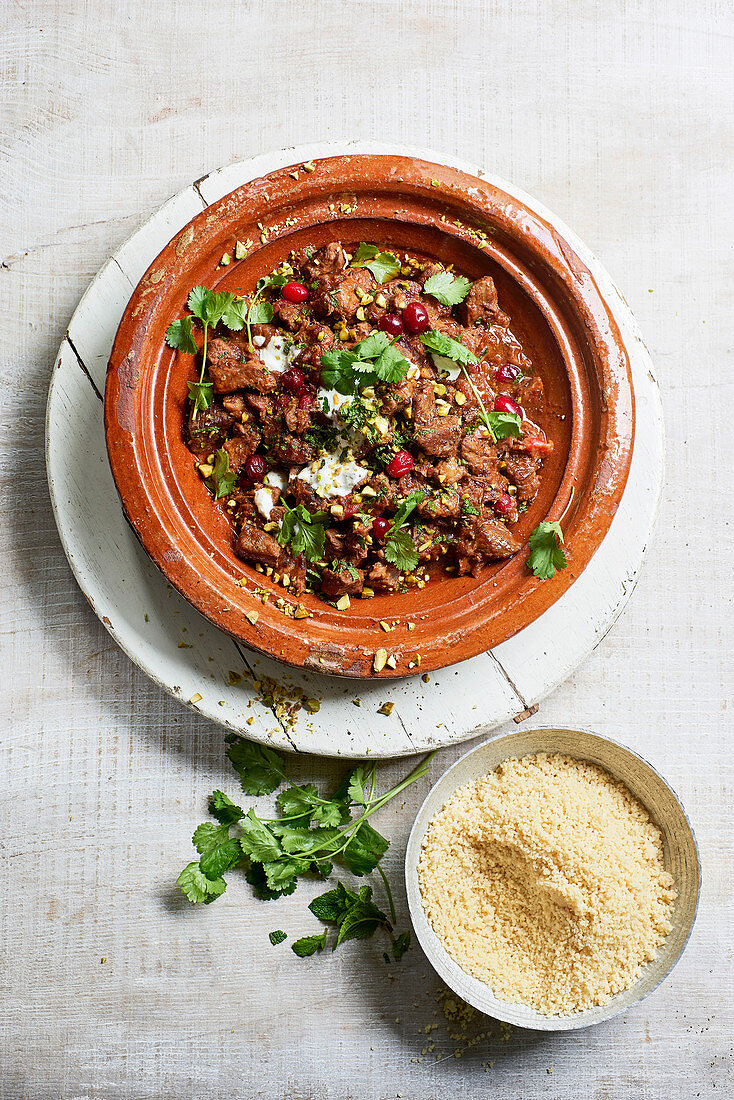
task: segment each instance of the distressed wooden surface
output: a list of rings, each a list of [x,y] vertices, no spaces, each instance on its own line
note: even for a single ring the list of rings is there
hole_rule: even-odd
[[[732,91],[730,7],[714,0],[595,4],[461,1],[286,4],[107,0],[77,6],[40,0],[5,5],[2,12],[1,288],[3,637],[8,670],[0,778],[0,842],[6,874],[0,921],[0,1099],[123,1100],[238,1097],[313,1098],[553,1097],[657,1100],[725,1095],[732,1087],[731,878],[729,720],[732,674],[731,383]],[[548,1037],[516,1032],[504,1037],[487,1021],[470,1023],[465,1035],[489,1034],[472,1046],[447,1024],[436,998],[439,984],[416,949],[388,977],[377,944],[352,944],[332,957],[301,961],[266,940],[271,927],[297,935],[311,930],[307,887],[274,904],[254,903],[243,884],[203,911],[183,904],[172,885],[213,785],[237,792],[223,764],[221,730],[173,701],[133,666],[97,621],[73,580],[56,535],[47,495],[42,453],[44,404],[56,351],[82,291],[113,251],[171,194],[214,167],[272,148],[311,140],[356,136],[419,144],[484,165],[528,190],[564,218],[601,257],[638,317],[661,380],[668,438],[667,479],[661,516],[639,585],[622,617],[586,663],[541,706],[535,721],[589,727],[631,744],[661,770],[684,799],[701,846],[705,877],[699,919],[687,952],[671,978],[639,1008],[590,1032]],[[387,867],[397,880],[408,827],[426,789],[411,788],[403,804],[384,810],[379,824],[393,839]],[[293,773],[328,781],[339,766],[308,757],[292,761]],[[444,750],[433,764],[434,777],[459,755],[460,747]],[[382,768],[386,781],[406,768],[398,762]],[[80,469],[80,486],[94,481],[97,471]]]

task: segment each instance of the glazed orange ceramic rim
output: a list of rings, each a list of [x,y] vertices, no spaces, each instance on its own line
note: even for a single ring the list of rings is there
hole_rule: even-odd
[[[105,397],[105,425],[111,467],[126,516],[146,551],[174,586],[208,619],[252,648],[295,666],[351,677],[372,677],[375,652],[382,647],[395,657],[396,669],[386,668],[379,676],[402,676],[447,666],[496,646],[534,621],[571,586],[598,548],[616,511],[628,475],[634,436],[634,406],[628,356],[611,313],[587,267],[559,233],[530,208],[491,183],[444,166],[409,157],[357,154],[315,160],[313,172],[287,166],[242,186],[197,215],[162,251],[136,288],[119,327],[110,359]],[[288,594],[233,556],[222,525],[201,495],[192,509],[192,493],[207,494],[194,477],[182,486],[181,373],[161,337],[171,319],[181,314],[189,288],[198,281],[214,287],[228,272],[219,261],[242,238],[255,240],[247,259],[249,273],[262,274],[287,254],[303,231],[352,240],[377,222],[395,237],[415,238],[497,265],[543,317],[565,363],[571,417],[568,444],[553,498],[539,518],[558,518],[574,495],[564,523],[570,565],[550,582],[538,582],[525,567],[526,550],[478,577],[434,581],[420,592],[353,603],[351,612],[339,612],[316,597],[302,597],[310,618],[289,619],[275,603]],[[272,593],[264,605],[252,592],[256,586]],[[387,636],[378,625],[386,619],[398,626]]]

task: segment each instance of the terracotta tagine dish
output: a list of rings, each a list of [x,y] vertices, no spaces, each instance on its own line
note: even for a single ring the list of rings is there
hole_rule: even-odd
[[[487,181],[436,164],[395,155],[350,155],[285,167],[239,188],[200,213],[161,252],[135,290],[118,329],[109,364],[105,396],[105,425],[110,464],[127,519],[145,550],[175,588],[209,620],[250,647],[291,665],[344,677],[401,677],[448,666],[494,647],[534,621],[573,584],[602,542],[620,501],[629,470],[634,434],[634,402],[627,354],[611,313],[587,268],[566,241],[534,212]],[[351,255],[363,241],[439,264],[472,281],[491,275],[501,310],[511,318],[511,329],[541,380],[544,394],[544,436],[553,447],[544,457],[540,488],[511,528],[520,550],[483,566],[476,575],[432,569],[427,584],[340,602],[308,591],[293,594],[263,568],[236,556],[234,531],[224,500],[215,500],[186,441],[190,386],[199,376],[200,357],[167,346],[166,333],[173,320],[187,317],[187,299],[193,286],[251,296],[257,282],[294,253],[316,249],[338,240]],[[561,519],[568,566],[542,581],[528,567],[528,538],[542,521]]]

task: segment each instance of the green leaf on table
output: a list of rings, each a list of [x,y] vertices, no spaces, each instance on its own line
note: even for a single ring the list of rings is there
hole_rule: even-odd
[[[226,889],[226,883],[221,879],[210,880],[202,872],[198,862],[192,862],[185,867],[176,879],[177,883],[188,900],[195,903],[207,903],[224,893]]]
[[[307,957],[321,951],[325,945],[326,941],[327,932],[326,930],[321,934],[301,937],[290,946],[293,952],[300,957]]]
[[[272,945],[277,945],[285,941],[287,937],[287,933],[282,930],[274,930],[269,933],[269,939]]]
[[[277,752],[264,746],[257,745],[235,734],[229,734],[226,739],[228,744],[227,755],[240,779],[243,790],[248,794],[255,795],[269,794],[278,788],[285,778],[283,771],[283,759]]]
[[[256,815],[252,808],[239,824],[242,831],[239,837],[239,842],[243,852],[253,860],[264,864],[276,860],[282,855],[283,849],[277,838],[270,830]]]
[[[215,790],[210,797],[208,807],[210,814],[218,820],[223,825],[228,826],[237,822],[244,816],[245,812],[242,808],[233,803],[222,791]]]
[[[361,877],[371,872],[389,847],[389,841],[380,834],[367,821],[363,821],[354,831],[342,854],[342,858],[345,863],[354,874]]]

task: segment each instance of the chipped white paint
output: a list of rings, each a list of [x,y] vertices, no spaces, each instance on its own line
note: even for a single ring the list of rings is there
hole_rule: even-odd
[[[47,450],[49,481],[57,523],[70,563],[93,608],[128,655],[158,683],[185,701],[199,694],[195,707],[212,719],[259,740],[275,740],[288,747],[326,755],[395,756],[466,739],[480,727],[494,727],[533,706],[576,667],[609,629],[632,591],[655,516],[662,477],[662,424],[659,398],[650,360],[631,314],[599,262],[561,221],[523,192],[476,167],[452,160],[452,165],[491,180],[532,207],[568,239],[592,271],[612,310],[630,352],[637,403],[636,442],[628,485],[607,537],[581,577],[539,620],[491,652],[432,674],[427,685],[419,676],[396,682],[351,682],[287,668],[238,645],[199,616],[166,583],[140,549],[125,522],[106,462],[100,401],[110,344],[132,288],[164,245],[196,212],[241,185],[286,164],[347,152],[405,151],[380,143],[317,144],[263,155],[220,169],[172,199],[117,252],[91,284],[73,318],[60,353],[49,396]],[[301,708],[292,727],[284,729],[263,711],[249,680],[229,686],[228,670],[242,671],[242,661],[258,676],[263,674],[321,703],[317,720]],[[91,492],[81,493],[76,472],[91,465],[101,470]],[[378,713],[378,706],[389,697],[397,704],[389,717]],[[442,158],[428,150],[412,150],[416,156],[438,161]]]

